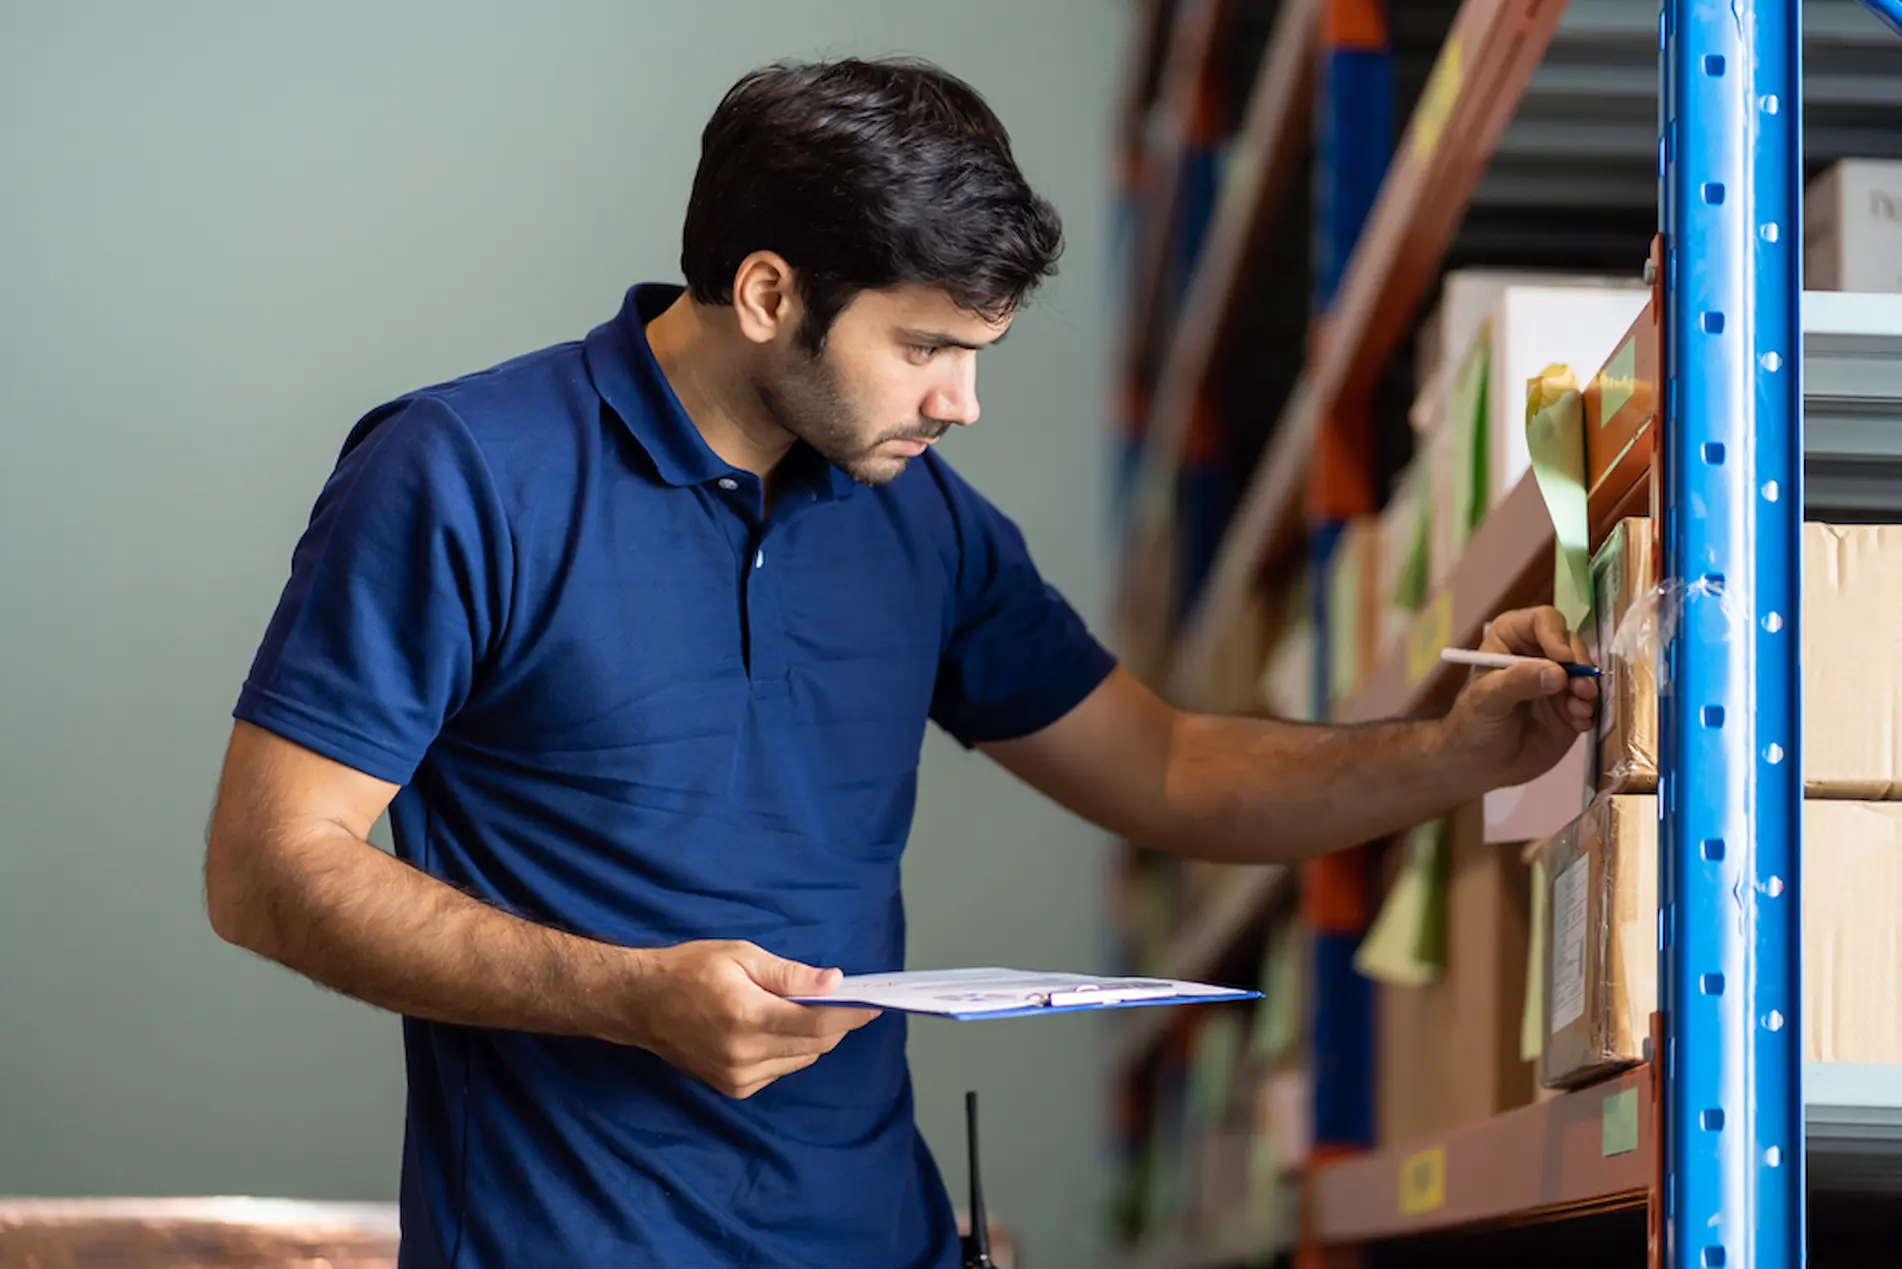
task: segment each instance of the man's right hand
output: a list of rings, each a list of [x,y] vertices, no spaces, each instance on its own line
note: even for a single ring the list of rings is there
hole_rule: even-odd
[[[825,994],[837,986],[842,974],[779,958],[748,942],[701,941],[639,951],[639,976],[630,1000],[625,1033],[607,1038],[645,1048],[729,1097],[747,1099],[774,1081],[809,1066],[837,1046],[846,1035],[878,1017],[878,1011],[794,1004],[785,997]]]

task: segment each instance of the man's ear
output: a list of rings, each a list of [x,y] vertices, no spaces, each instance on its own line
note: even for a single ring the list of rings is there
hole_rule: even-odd
[[[769,344],[796,331],[803,314],[793,269],[783,257],[771,251],[759,251],[745,257],[736,272],[733,289],[733,309],[740,331],[745,338],[759,344]]]

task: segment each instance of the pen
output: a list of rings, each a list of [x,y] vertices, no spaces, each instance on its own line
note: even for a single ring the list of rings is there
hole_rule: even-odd
[[[1441,651],[1441,660],[1449,663],[1496,669],[1508,668],[1516,665],[1540,663],[1549,659],[1475,651],[1447,647]],[[1553,662],[1562,666],[1569,678],[1597,678],[1600,673],[1598,668],[1589,664]]]

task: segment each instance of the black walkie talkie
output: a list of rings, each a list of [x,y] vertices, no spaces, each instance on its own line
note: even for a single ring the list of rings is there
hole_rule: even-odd
[[[997,1269],[990,1253],[988,1228],[980,1176],[977,1094],[973,1091],[967,1091],[966,1099],[970,1196],[970,1232],[962,1241],[963,1269]]]

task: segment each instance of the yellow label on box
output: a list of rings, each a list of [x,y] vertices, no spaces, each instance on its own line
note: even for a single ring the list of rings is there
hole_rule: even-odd
[[[1433,1212],[1445,1204],[1445,1148],[1433,1148],[1407,1157],[1400,1165],[1400,1210],[1403,1215],[1415,1216]]]
[[[1440,654],[1451,638],[1452,603],[1450,592],[1442,591],[1431,599],[1415,618],[1409,630],[1407,642],[1407,674],[1409,689],[1420,684],[1440,662]]]
[[[1459,36],[1451,35],[1446,41],[1416,108],[1413,153],[1416,162],[1423,164],[1431,159],[1450,119],[1463,81],[1463,50]]]

